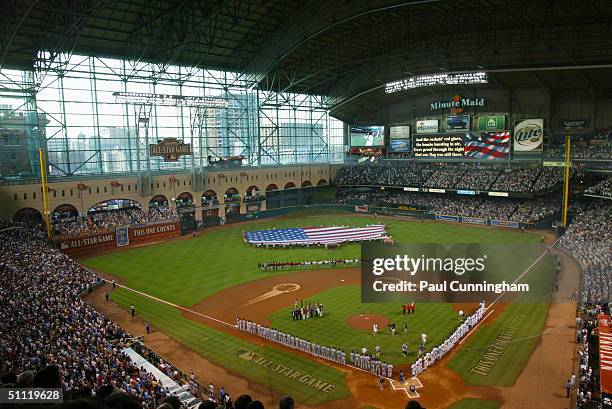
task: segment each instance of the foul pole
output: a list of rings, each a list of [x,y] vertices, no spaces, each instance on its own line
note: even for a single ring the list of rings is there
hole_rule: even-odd
[[[51,239],[51,230],[49,217],[48,200],[47,173],[46,175],[46,163],[45,158],[44,151],[41,147],[39,150],[39,157],[41,180],[41,186],[43,198],[43,203],[44,219],[46,227],[47,236],[50,241]]]
[[[565,172],[563,206],[563,225],[567,227],[567,212],[568,208],[569,186],[570,173],[571,161],[570,157],[571,151],[571,139],[569,135],[567,135],[565,143]]]

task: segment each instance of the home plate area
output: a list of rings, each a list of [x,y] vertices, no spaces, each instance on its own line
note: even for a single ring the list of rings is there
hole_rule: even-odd
[[[408,378],[403,384],[398,381],[390,379],[390,384],[393,390],[403,390],[409,398],[417,398],[420,396],[417,390],[424,387],[418,378]]]

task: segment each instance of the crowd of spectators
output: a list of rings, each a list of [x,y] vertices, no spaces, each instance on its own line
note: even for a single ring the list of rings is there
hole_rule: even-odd
[[[608,177],[595,185],[591,187],[587,188],[585,192],[591,194],[606,197],[612,197],[612,177]]]
[[[610,160],[612,157],[612,142],[608,140],[602,141],[593,141],[572,143],[571,148],[571,157],[575,159],[599,159]],[[565,143],[548,147],[544,151],[544,157],[551,159],[561,159],[565,157]]]
[[[512,192],[529,192],[533,191],[532,188],[535,181],[538,177],[540,172],[540,168],[525,168],[521,169],[513,168],[507,168],[501,172],[489,190],[497,191]]]
[[[576,391],[576,404],[577,408],[582,409],[589,408],[592,402],[593,394],[598,388],[598,384],[593,366],[593,355],[597,355],[598,347],[597,337],[593,337],[594,331],[597,327],[598,322],[597,318],[598,314],[603,312],[601,306],[597,305],[585,306],[580,309],[576,321],[577,326],[576,339],[578,346],[578,376],[574,373],[567,381],[566,388],[568,395],[572,389]]]
[[[423,186],[432,172],[416,163],[402,163],[404,164],[386,165],[372,164],[353,166],[347,166],[342,168],[336,177],[336,184],[341,185],[372,185],[395,186]]]
[[[126,346],[130,346],[157,368],[180,385],[186,391],[198,385],[193,376],[189,379],[180,371],[81,299],[82,295],[92,290],[101,281],[98,277],[80,266],[58,250],[50,247],[44,239],[44,233],[39,230],[31,229],[0,219],[0,244],[0,349],[0,388],[11,387],[29,388],[34,387],[59,388],[63,390],[64,406],[75,408],[147,408],[180,409],[185,407],[183,402],[159,382],[153,374],[136,365],[122,351]],[[243,394],[233,403],[225,389],[220,388],[219,397],[207,395],[198,407],[204,409],[262,409],[264,405]],[[282,409],[293,409],[294,403],[290,397],[283,397],[278,405]]]
[[[81,300],[80,295],[90,290],[100,280],[95,275],[84,269],[58,250],[52,248],[43,240],[43,232],[18,228],[0,232],[0,274],[2,281],[0,288],[0,350],[2,383],[24,386],[44,386],[45,382],[53,382],[54,386],[63,388],[67,395],[87,396],[109,387],[133,395],[143,407],[153,407],[167,396],[168,392],[151,374],[135,366],[121,351],[131,337],[106,317]]]
[[[511,192],[543,192],[562,184],[562,168],[537,167],[533,168],[523,168],[494,165],[482,165],[478,163],[455,163],[437,164],[413,162],[409,163],[387,163],[380,164],[365,164],[354,166],[346,166],[341,169],[336,177],[336,184],[345,185],[423,187],[451,189],[496,191]]]
[[[52,226],[54,234],[61,235],[74,235],[97,230],[106,229],[137,224],[141,224],[179,218],[175,208],[167,206],[161,206],[156,208],[151,208],[147,211],[135,208],[102,211],[88,214],[85,218],[76,216],[70,218],[55,219]]]
[[[594,202],[586,209],[577,215],[559,242],[559,246],[573,255],[583,269],[583,276],[581,300],[584,303],[607,303],[612,301],[612,278],[609,273],[612,265],[612,256],[610,252],[610,244],[612,240],[612,203],[604,200]]]
[[[560,211],[560,205],[561,201],[558,195],[549,195],[531,199],[520,199],[500,198],[485,196],[471,196],[455,195],[451,197],[445,194],[384,191],[361,192],[346,190],[340,190],[337,194],[337,204],[367,204],[382,207],[390,207],[405,206],[437,214],[514,221],[524,223],[535,223],[552,216]]]

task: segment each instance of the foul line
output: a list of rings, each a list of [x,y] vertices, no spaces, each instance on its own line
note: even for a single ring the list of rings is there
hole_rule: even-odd
[[[458,345],[460,345],[482,324],[494,311],[495,310],[491,310],[483,319],[481,319],[479,323],[473,328],[469,331],[467,335],[462,338],[459,342]]]
[[[522,273],[510,284],[514,284],[516,283],[526,274],[548,253],[545,251]],[[485,310],[491,309],[490,308],[504,296],[507,291],[503,291]]]
[[[538,263],[548,252],[543,252],[525,271],[514,280],[512,284],[514,284],[518,281]],[[469,333],[463,338],[462,338],[458,344],[461,345],[495,310],[491,310]],[[502,292],[485,310],[489,310],[496,302],[500,300],[507,291]],[[559,237],[551,246],[555,246],[560,239]]]
[[[197,312],[175,304],[164,300],[159,298],[137,290],[128,287],[120,284],[115,283],[116,286],[123,288],[127,290],[162,303],[176,308],[199,316],[233,328],[235,328],[235,324],[231,324],[226,322],[204,314]],[[104,279],[105,282],[111,282],[108,280]]]
[[[171,306],[189,313],[191,313],[227,326],[237,330],[236,325],[215,318],[189,309],[164,300],[148,294],[117,283],[115,283],[116,286],[138,294],[164,304]],[[342,367],[346,367],[377,376],[379,376],[367,370],[351,365],[343,365],[336,362],[328,360],[315,356],[312,357],[319,358],[326,363],[332,363]],[[248,332],[240,331],[241,333],[245,333],[256,337],[265,343],[269,342],[290,351],[294,349],[287,347],[282,344],[271,341]],[[393,379],[385,376],[384,378],[391,382]],[[106,282],[111,283],[108,279],[102,279]],[[312,355],[305,352],[306,355]]]

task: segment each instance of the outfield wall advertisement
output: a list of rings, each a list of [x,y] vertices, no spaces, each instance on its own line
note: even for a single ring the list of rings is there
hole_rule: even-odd
[[[598,314],[598,321],[599,344],[600,360],[600,388],[602,396],[602,403],[603,408],[612,408],[612,330],[611,326],[612,324],[611,317],[603,314]]]
[[[438,119],[430,119],[428,120],[417,120],[416,123],[416,133],[418,134],[437,133],[439,132],[439,123]]]
[[[514,151],[522,153],[537,152],[541,152],[543,148],[544,134],[544,130],[543,119],[527,119],[516,123],[514,129]]]
[[[93,253],[120,247],[125,247],[150,241],[154,241],[177,237],[180,235],[180,228],[179,221],[170,221],[145,225],[125,226],[83,235],[69,237],[65,236],[58,237],[54,240],[60,250],[69,255],[76,256]]]
[[[477,129],[480,131],[485,131],[489,132],[494,131],[500,131],[506,129],[505,115],[494,115],[492,116],[482,116],[477,118]]]
[[[392,153],[406,153],[410,152],[411,138],[411,130],[409,125],[405,125],[403,126],[394,126],[390,127],[389,134],[390,139],[389,144],[389,151]]]
[[[490,225],[504,227],[515,228],[519,228],[519,222],[500,220],[490,220]]]
[[[480,218],[474,217],[461,217],[461,221],[464,223],[473,224],[487,225],[487,219]]]

